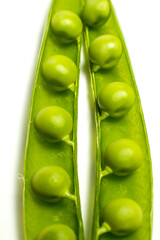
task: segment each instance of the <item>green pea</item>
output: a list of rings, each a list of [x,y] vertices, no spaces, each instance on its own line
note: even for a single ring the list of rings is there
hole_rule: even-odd
[[[104,155],[104,159],[105,163],[108,167],[112,169],[112,170],[115,175],[124,176],[129,174],[136,170],[138,168],[139,168],[144,158],[143,153],[140,147],[133,141],[129,139],[120,139],[116,141],[115,141],[108,145],[108,146],[105,151]]]
[[[44,137],[50,141],[57,142],[61,140],[65,137],[69,135],[72,130],[72,119],[69,113],[64,109],[60,107],[55,106],[51,106],[43,109],[38,113],[34,121],[35,127],[39,133],[41,133]]]
[[[127,235],[132,232],[136,230],[141,226],[143,219],[143,214],[140,206],[134,201],[130,199],[124,198],[120,199],[117,199],[112,201],[104,208],[103,213],[103,218],[105,222],[109,225],[111,229],[111,233],[112,233],[117,236],[123,236]]]
[[[33,191],[39,196],[43,198],[45,200],[51,202],[56,200],[60,200],[58,199],[65,196],[65,195],[68,191],[70,187],[71,183],[70,177],[69,176],[66,171],[62,168],[57,166],[47,166],[40,169],[33,175],[31,183]]]
[[[58,37],[58,40],[64,43],[67,43],[75,41],[80,35],[82,31],[83,27],[81,20],[78,15],[70,11],[64,10],[66,11],[60,11],[54,14],[51,21],[51,25],[53,33]]]
[[[100,107],[103,111],[108,113],[111,117],[116,117],[114,118],[120,117],[126,114],[132,107],[135,101],[135,95],[132,89],[127,83],[121,82],[113,82],[108,84],[103,87],[99,94],[98,102]]]
[[[52,225],[47,227],[42,231],[37,240],[76,240],[76,236],[72,229],[69,227],[63,224],[54,224],[56,225]]]
[[[95,27],[103,25],[107,20],[109,18],[110,10],[110,6],[108,0],[88,0],[84,6],[83,12],[82,16],[84,23],[90,27]]]
[[[43,62],[42,67],[42,72],[46,82],[51,86],[53,90],[58,91],[62,91],[66,89],[72,84],[76,81],[77,77],[77,68],[74,62],[69,58],[65,56],[61,55],[54,55],[56,56],[51,56],[49,57]]]
[[[89,50],[89,55],[91,62],[99,66],[100,66],[100,68],[106,69],[111,68],[116,65],[120,58],[122,53],[122,45],[120,39],[115,36],[111,35],[103,35],[99,37],[98,37],[92,41]]]

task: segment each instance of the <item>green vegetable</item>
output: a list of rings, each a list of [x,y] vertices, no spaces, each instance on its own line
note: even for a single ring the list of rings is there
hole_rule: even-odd
[[[133,141],[129,139],[120,139],[118,140],[113,142],[108,145],[105,151],[104,156],[104,161],[107,167],[109,167],[115,175],[124,176],[129,174],[136,170],[140,167],[142,162],[144,159],[143,153],[140,147]]]
[[[89,67],[91,78],[91,86],[94,99],[96,106],[97,145],[96,164],[96,179],[95,202],[93,224],[93,233],[92,240],[116,240],[119,238],[115,234],[120,235],[129,234],[121,239],[129,240],[151,240],[152,226],[152,176],[151,159],[146,129],[139,96],[125,43],[117,20],[110,0],[108,0],[110,7],[110,15],[106,23],[101,27],[91,28],[85,27],[85,32],[84,36],[86,47],[86,55]],[[141,208],[135,216],[137,220],[135,226],[131,220],[128,220],[128,228],[120,229],[125,219],[125,215],[120,219],[118,226],[116,221],[112,221],[112,226],[109,226],[108,219],[104,217],[103,212],[106,206],[115,198],[120,203],[119,199],[125,199],[123,198],[132,200],[138,203]],[[116,208],[110,210],[110,217],[115,217]],[[131,230],[134,230],[142,224],[138,230],[130,233]],[[143,214],[143,222],[141,218],[141,211]],[[95,2],[90,0],[90,4]]]
[[[82,13],[82,0],[55,0],[52,5],[41,50],[37,68],[31,105],[25,160],[24,183],[24,210],[25,240],[84,240],[80,205],[77,170],[77,115],[78,93],[78,79],[80,56],[82,23],[79,17],[81,13],[86,25],[93,27],[91,28],[85,27],[85,37],[87,54],[90,66],[93,93],[96,106],[97,146],[97,170],[95,206],[93,224],[93,240],[117,240],[117,236],[126,236],[126,240],[151,240],[152,192],[151,161],[146,131],[138,93],[124,41],[120,30],[110,1],[88,0]],[[102,177],[112,172],[113,174],[106,177]]]
[[[117,118],[118,117],[120,117],[124,115],[130,110],[133,105],[135,101],[135,96],[134,92],[131,87],[127,84],[122,82],[113,82],[108,84],[103,87],[99,94],[98,102],[101,109],[109,114],[109,116]]]
[[[52,30],[57,39],[64,43],[67,43],[75,41],[80,35],[82,31],[83,27],[81,20],[74,12],[68,11],[60,11],[56,13],[55,13],[52,18],[51,23]]]
[[[55,91],[62,91],[66,89],[70,86],[72,86],[77,79],[77,67],[73,61],[69,58],[63,55],[53,55],[55,56],[48,57],[44,62],[42,65],[42,71],[44,78],[44,79],[49,86]]]
[[[70,177],[64,169],[56,166],[48,166],[40,169],[33,175],[32,180],[32,188],[35,193],[40,196],[47,201],[55,201],[58,197],[58,199],[65,196],[65,195],[69,190],[71,183]]]
[[[65,109],[55,106],[50,106],[52,107],[47,107],[43,109],[36,115],[35,122],[35,128],[44,136],[50,140],[54,142],[57,142],[61,140],[68,135],[69,135],[72,130],[72,119],[70,115]]]
[[[24,171],[24,222],[25,240],[84,240],[83,227],[79,194],[77,167],[77,117],[80,55],[81,49],[81,22],[79,18],[82,10],[82,4],[81,0],[54,0],[51,7],[41,49],[34,82],[29,121],[25,156]],[[63,31],[57,32],[57,24],[51,20],[57,15],[66,21],[69,16],[71,21],[67,28],[63,24],[60,26]],[[61,36],[65,42],[75,40],[67,45],[61,42]],[[67,31],[71,30],[69,36],[65,34],[65,28]],[[63,11],[69,11],[67,19]],[[73,22],[75,18],[78,22]]]
[[[95,27],[103,25],[107,20],[109,16],[110,12],[110,6],[108,0],[87,0],[85,5],[83,9],[82,17],[85,24],[90,27]]]
[[[116,65],[120,58],[122,53],[122,45],[120,39],[115,36],[111,35],[107,34],[109,35],[103,35],[96,38],[92,41],[89,50],[89,55],[91,62],[98,66],[98,68],[108,69]],[[95,69],[92,70],[97,70],[95,66]]]
[[[75,240],[77,239],[74,232],[73,231],[73,230],[65,225],[60,224],[56,224],[45,228],[40,235],[37,240]]]
[[[107,204],[103,211],[103,219],[105,223],[109,226],[111,233],[112,233],[117,236],[124,236],[129,234],[136,230],[142,225],[143,215],[141,208],[136,202],[130,199],[126,199],[124,198],[120,199],[113,200]]]

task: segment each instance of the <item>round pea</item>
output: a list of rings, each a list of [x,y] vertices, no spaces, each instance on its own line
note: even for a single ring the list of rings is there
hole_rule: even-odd
[[[138,168],[139,168],[144,158],[143,153],[140,147],[133,141],[129,139],[120,139],[116,141],[115,141],[108,145],[108,146],[105,151],[104,156],[104,160],[106,165],[112,169],[113,173],[114,174],[120,176],[124,176],[129,174],[136,170]]]
[[[103,213],[103,219],[111,228],[111,233],[112,233],[117,236],[123,236],[127,235],[132,232],[136,230],[141,226],[143,219],[143,214],[140,206],[134,201],[130,199],[124,198],[120,199],[117,199],[112,201],[104,208]]]
[[[51,21],[51,26],[53,33],[59,38],[57,39],[64,43],[68,43],[76,40],[80,35],[82,31],[83,27],[81,20],[78,15],[70,11],[64,10],[66,11],[60,11],[54,14]]]
[[[60,107],[55,106],[51,106],[43,109],[38,113],[34,121],[35,127],[39,133],[41,133],[44,137],[50,141],[57,142],[61,140],[69,134],[72,130],[72,119],[70,114],[64,109]]]
[[[94,39],[90,46],[89,51],[89,55],[91,62],[99,66],[104,69],[112,68],[112,67],[116,65],[120,58],[122,53],[122,45],[120,39],[115,36],[111,35],[103,35]]]
[[[52,225],[47,227],[42,231],[37,240],[76,240],[76,236],[72,229],[69,227],[63,224],[54,224],[56,225]]]
[[[42,73],[44,77],[46,82],[51,86],[53,90],[58,91],[62,91],[68,88],[68,86],[69,86],[75,82],[77,78],[77,68],[74,62],[69,58],[65,56],[61,55],[56,55],[54,56],[49,57],[43,62],[42,67]]]
[[[110,10],[110,6],[108,0],[97,0],[93,1],[93,0],[91,2],[89,1],[86,3],[84,7],[82,16],[84,23],[90,27],[95,27],[103,25],[107,20],[109,18]]]
[[[59,198],[64,197],[65,193],[69,190],[71,183],[70,177],[69,176],[66,171],[62,168],[57,166],[47,166],[40,169],[33,175],[31,183],[33,191],[42,198],[47,201],[54,201]]]
[[[135,99],[135,95],[132,89],[127,83],[121,82],[112,82],[103,87],[99,94],[98,102],[100,107],[103,111],[108,113],[111,117],[116,117],[114,118],[120,117],[124,115],[130,110],[134,103]]]

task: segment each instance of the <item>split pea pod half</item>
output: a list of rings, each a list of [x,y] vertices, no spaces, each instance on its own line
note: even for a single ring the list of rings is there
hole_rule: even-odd
[[[97,147],[96,164],[96,179],[95,202],[93,224],[93,231],[92,240],[116,240],[120,239],[131,240],[141,240],[142,238],[146,240],[151,240],[152,224],[152,173],[150,152],[143,114],[139,95],[134,77],[125,43],[112,5],[111,0],[101,1],[89,0],[85,2],[82,16],[85,25],[84,30],[84,37],[86,48],[86,53],[91,79],[91,84],[94,100],[96,104]],[[104,18],[102,5],[107,8],[109,12],[108,16]],[[93,9],[95,13],[95,19],[92,14]]]
[[[25,240],[84,240],[79,191],[77,168],[77,122],[78,100],[79,72],[82,32],[82,22],[80,18],[82,7],[82,0],[53,0],[50,10],[38,62],[33,89],[25,154],[24,173],[24,191],[23,195]]]

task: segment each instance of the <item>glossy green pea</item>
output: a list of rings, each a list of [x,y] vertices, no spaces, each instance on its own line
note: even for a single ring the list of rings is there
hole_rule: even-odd
[[[82,31],[83,27],[81,20],[78,15],[70,11],[64,10],[66,11],[60,11],[54,14],[51,21],[51,26],[52,30],[56,37],[58,37],[58,40],[64,43],[68,43],[76,40],[80,35]]]
[[[111,229],[111,233],[112,233],[117,236],[123,236],[127,235],[132,232],[136,230],[141,226],[143,219],[143,214],[140,206],[134,201],[130,199],[124,198],[120,199],[117,199],[112,201],[104,208],[103,215],[103,220],[109,225]]]
[[[95,27],[103,25],[107,20],[109,16],[110,12],[110,6],[108,0],[88,0],[85,5],[84,7],[82,16],[84,23],[90,27]]]
[[[89,50],[89,55],[91,62],[97,65],[101,68],[106,69],[111,68],[116,65],[120,58],[122,53],[122,45],[120,39],[115,36],[111,35],[102,35],[102,36],[95,38],[91,44]]]
[[[65,137],[69,135],[72,130],[72,119],[69,113],[64,109],[60,107],[55,106],[51,106],[43,109],[38,113],[34,121],[35,127],[39,133],[40,133],[47,138],[46,139],[50,140],[54,142],[57,142],[61,140]]]
[[[33,175],[31,183],[33,191],[39,196],[43,198],[44,200],[49,201],[54,201],[59,199],[60,198],[65,196],[69,189],[71,184],[71,181],[69,176],[66,171],[62,168],[57,166],[47,166],[40,169]]]
[[[63,224],[54,224],[56,225],[49,226],[44,229],[39,236],[37,240],[76,240],[76,236],[72,229],[69,227]]]
[[[124,176],[129,174],[136,170],[138,168],[139,168],[144,158],[143,153],[140,147],[133,141],[129,139],[120,139],[116,141],[115,141],[108,145],[108,146],[105,151],[104,156],[104,160],[106,165],[112,170],[115,175]]]
[[[61,55],[57,55],[49,57],[43,62],[42,67],[42,73],[46,82],[47,83],[51,86],[53,90],[58,91],[62,91],[66,89],[72,84],[76,81],[77,77],[77,68],[74,62],[69,58],[65,56]]]
[[[100,107],[103,111],[108,113],[111,117],[116,117],[114,118],[120,117],[124,115],[130,110],[134,103],[135,99],[135,95],[132,89],[127,83],[121,82],[112,82],[103,87],[99,94],[98,102]]]

